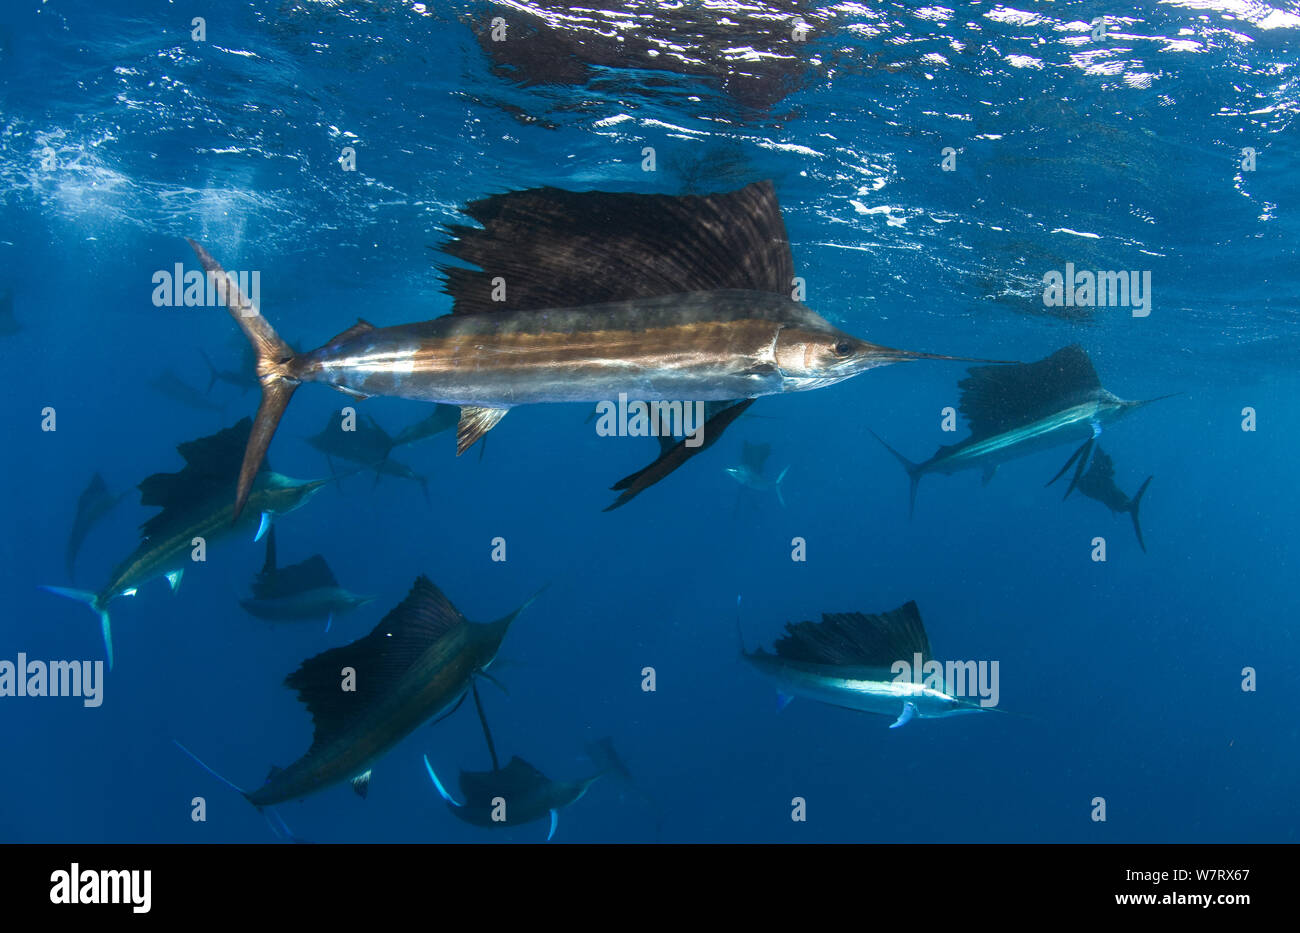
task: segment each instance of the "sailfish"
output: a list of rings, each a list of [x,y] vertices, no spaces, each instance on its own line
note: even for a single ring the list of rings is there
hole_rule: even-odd
[[[1047,485],[1051,485],[1065,473],[1071,465],[1078,461],[1076,473],[1063,498],[1067,498],[1077,488],[1084,496],[1097,500],[1108,507],[1115,514],[1126,513],[1130,515],[1138,542],[1144,554],[1146,550],[1139,518],[1139,509],[1141,501],[1153,478],[1149,475],[1131,499],[1115,483],[1113,459],[1099,446],[1089,439],[1071,458],[1057,475]]]
[[[511,624],[536,597],[493,623],[471,623],[427,577],[419,576],[405,599],[387,614],[369,634],[349,644],[326,651],[307,660],[284,681],[310,710],[314,724],[314,739],[306,754],[286,768],[272,768],[265,784],[255,789],[243,789],[226,780],[181,746],[199,765],[243,795],[258,810],[304,797],[348,780],[360,796],[367,796],[373,765],[424,721],[451,714],[492,663]]]
[[[1103,387],[1087,353],[1078,345],[1068,346],[1035,363],[973,367],[958,385],[961,390],[960,411],[969,423],[971,435],[955,444],[942,446],[928,461],[913,463],[872,431],[877,440],[902,464],[909,477],[909,513],[913,512],[920,478],[930,473],[952,474],[967,469],[982,469],[984,483],[989,482],[1001,463],[1064,443],[1074,442],[1086,445],[1101,434],[1102,427],[1146,405],[1171,396],[1135,401],[1123,400]],[[1077,452],[1066,465],[1066,469],[1079,456]]]
[[[243,514],[236,513],[230,498],[234,484],[231,478],[252,430],[252,422],[246,417],[236,424],[212,435],[178,445],[177,449],[187,465],[179,472],[152,474],[139,484],[142,506],[158,506],[162,510],[141,525],[141,541],[134,551],[115,567],[105,585],[96,593],[63,587],[43,586],[47,591],[83,602],[99,616],[107,661],[111,670],[114,659],[109,604],[119,597],[136,595],[139,586],[160,577],[167,577],[173,591],[178,590],[186,567],[191,563],[195,538],[202,538],[207,546],[245,531],[259,541],[276,517],[300,508],[328,481],[324,480],[301,481],[275,473],[264,460],[251,480],[248,501],[253,509]]]
[[[354,594],[339,585],[322,555],[318,554],[291,566],[277,567],[276,532],[273,526],[268,533],[264,566],[252,585],[252,597],[240,601],[240,605],[254,617],[274,621],[288,621],[327,618],[327,632],[335,615],[348,612],[371,601],[374,597]]]
[[[559,811],[581,799],[593,783],[606,774],[604,770],[573,781],[557,781],[551,779],[521,757],[513,756],[506,766],[488,771],[459,771],[459,786],[463,800],[457,800],[444,786],[434,771],[426,754],[424,761],[426,769],[439,794],[456,817],[470,824],[488,828],[522,825],[550,816],[551,821],[547,841],[552,839],[558,824]]]
[[[592,402],[615,399],[731,403],[706,421],[703,440],[684,438],[645,469],[617,483],[620,505],[704,450],[756,397],[826,387],[878,366],[913,359],[960,359],[881,346],[849,335],[792,297],[795,269],[784,222],[772,183],[764,181],[727,193],[682,196],[570,191],[547,187],[497,195],[469,203],[463,212],[481,226],[452,225],[444,253],[473,267],[444,264],[445,290],[453,299],[452,313],[420,323],[381,327],[362,320],[312,351],[300,353],[288,345],[206,248],[188,241],[255,351],[262,398],[240,473],[235,507],[242,510],[255,474],[295,389],[304,382],[322,382],[354,397],[393,396],[460,406],[456,454],[462,454],[517,405],[556,402]]]
[[[747,653],[742,638],[740,647],[742,658],[775,683],[781,709],[795,697],[812,699],[826,704],[895,718],[890,728],[899,728],[915,718],[937,718],[996,709],[951,693],[955,686],[941,679],[921,678],[921,671],[932,659],[930,643],[915,601],[910,601],[895,610],[879,614],[847,613],[823,613],[820,622],[805,621],[786,624],[786,634],[775,642],[774,653],[761,649]],[[899,676],[898,661],[917,673],[911,677]]]
[[[558,824],[559,810],[581,799],[595,781],[608,774],[620,778],[653,805],[655,801],[637,787],[628,769],[614,749],[611,737],[606,737],[588,747],[588,755],[597,766],[596,773],[574,781],[553,781],[521,757],[513,756],[504,768],[500,765],[495,745],[476,685],[471,688],[492,764],[491,771],[460,771],[459,782],[463,800],[457,800],[447,789],[434,770],[427,754],[423,758],[426,770],[435,788],[452,813],[464,822],[487,828],[521,825],[550,816],[550,828],[546,841],[552,840]]]
[[[129,491],[114,494],[110,493],[101,475],[97,472],[92,477],[86,488],[79,497],[76,514],[65,552],[65,568],[70,582],[75,580],[74,569],[77,555],[89,531],[124,499]]]

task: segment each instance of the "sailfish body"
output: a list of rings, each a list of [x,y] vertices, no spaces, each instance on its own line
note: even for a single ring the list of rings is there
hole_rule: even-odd
[[[442,787],[426,758],[426,768],[452,813],[464,822],[487,828],[521,825],[551,816],[553,834],[559,811],[582,798],[593,783],[601,777],[602,772],[574,781],[553,781],[520,757],[514,755],[504,768],[481,772],[460,771],[459,780],[463,801],[456,801]]]
[[[1125,513],[1130,515],[1138,542],[1144,554],[1146,549],[1139,517],[1140,504],[1153,478],[1149,475],[1131,499],[1116,485],[1113,460],[1097,443],[1091,451],[1091,460],[1087,460],[1088,450],[1081,450],[1075,455],[1081,458],[1079,474],[1067,489],[1065,498],[1076,488],[1085,496],[1100,502],[1116,514]],[[1081,471],[1086,461],[1088,465],[1086,472]]]
[[[140,586],[166,576],[174,589],[178,588],[185,569],[191,564],[196,538],[202,538],[206,547],[229,537],[245,534],[250,538],[269,525],[273,516],[286,514],[304,505],[326,481],[298,481],[273,472],[265,463],[254,478],[248,500],[252,508],[239,514],[229,499],[233,486],[230,475],[250,434],[252,423],[248,418],[213,435],[179,445],[177,449],[188,465],[180,472],[152,474],[139,484],[142,505],[159,507],[163,510],[141,525],[141,541],[135,550],[114,568],[108,581],[97,593],[47,585],[49,591],[84,602],[99,615],[108,665],[114,664],[108,604],[119,597],[134,595]]]
[[[373,597],[356,595],[339,586],[323,557],[317,554],[299,563],[279,568],[276,563],[276,533],[273,527],[267,535],[267,548],[264,566],[252,585],[252,597],[240,601],[241,606],[253,616],[263,619],[277,621],[329,618],[349,611],[371,601]]]
[[[919,677],[899,677],[893,668],[898,661],[930,660],[930,644],[914,601],[882,614],[824,613],[820,622],[787,623],[785,635],[775,643],[774,651],[742,652],[742,657],[772,681],[785,702],[796,696],[831,705],[895,718],[895,725],[902,725],[914,718],[938,718],[979,711],[988,708],[949,693],[946,685],[929,683]]]
[[[314,742],[304,756],[284,770],[274,770],[265,785],[244,795],[259,808],[302,797],[349,779],[360,794],[365,794],[372,765],[420,724],[453,708],[470,688],[473,677],[492,663],[506,632],[523,607],[492,623],[478,625],[467,620],[438,588],[424,576],[418,578],[406,599],[384,617],[371,633],[353,643],[326,651],[304,662],[284,683],[295,690],[311,712],[315,727]],[[354,690],[341,689],[341,672],[346,667],[355,671]]]
[[[423,323],[377,328],[363,320],[312,352],[298,353],[286,344],[207,251],[190,241],[207,273],[222,282],[229,310],[256,350],[263,399],[241,473],[239,503],[296,386],[319,381],[356,396],[388,395],[461,406],[457,452],[466,450],[514,406],[554,402],[593,402],[626,396],[641,401],[747,401],[762,396],[831,385],[876,366],[930,355],[886,348],[851,336],[790,297],[795,270],[783,219],[770,182],[705,197],[572,192],[546,188],[493,196],[464,208],[482,229],[454,225],[445,252],[476,267],[444,266],[454,313]],[[638,483],[624,481],[633,496],[699,451],[698,443],[688,451],[667,451]],[[716,435],[737,415],[721,411],[704,428]]]
[[[916,490],[922,476],[932,473],[953,474],[968,469],[982,469],[986,483],[1002,463],[1066,443],[1085,443],[1099,435],[1103,426],[1154,400],[1125,401],[1104,388],[1085,350],[1072,344],[1035,363],[973,367],[959,385],[962,392],[960,411],[970,424],[971,435],[956,444],[942,446],[928,461],[914,463],[876,436],[905,468],[910,479],[910,501],[914,509]]]

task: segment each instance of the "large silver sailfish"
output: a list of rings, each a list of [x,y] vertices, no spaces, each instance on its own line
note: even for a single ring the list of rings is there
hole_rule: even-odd
[[[1143,400],[1123,400],[1103,387],[1087,353],[1078,345],[1068,346],[1035,363],[973,367],[958,385],[961,390],[960,411],[968,422],[972,434],[955,444],[942,446],[928,461],[914,463],[871,432],[904,467],[909,477],[909,511],[914,511],[917,487],[922,476],[931,473],[953,474],[966,469],[981,469],[986,484],[1002,463],[1065,443],[1082,443],[1056,478],[1078,460],[1080,473],[1087,464],[1089,454],[1104,425],[1115,421],[1141,407],[1172,395]]]
[[[916,604],[911,601],[894,610],[879,614],[847,613],[824,613],[820,622],[805,621],[786,624],[786,634],[774,643],[774,653],[761,649],[748,653],[741,642],[742,657],[776,684],[781,708],[796,696],[830,705],[894,718],[891,728],[901,727],[914,718],[938,718],[997,709],[968,697],[968,685],[958,688],[940,676],[923,676],[932,661],[929,641]],[[949,666],[965,675],[969,663]]]
[[[735,191],[700,197],[534,189],[492,196],[463,208],[480,227],[453,225],[444,253],[473,267],[444,265],[445,289],[453,298],[453,313],[421,323],[377,327],[363,320],[310,352],[299,353],[284,342],[236,282],[204,248],[190,240],[198,258],[255,351],[262,398],[239,477],[235,509],[242,510],[258,466],[295,389],[304,382],[323,382],[355,397],[392,396],[461,406],[456,452],[460,455],[518,405],[554,402],[593,402],[626,396],[646,402],[684,400],[733,404],[716,412],[705,425],[705,443],[681,441],[644,470],[621,481],[620,505],[706,447],[756,397],[826,387],[874,367],[918,358],[959,359],[885,347],[851,336],[793,298],[794,266],[782,215],[771,182],[760,182]]]

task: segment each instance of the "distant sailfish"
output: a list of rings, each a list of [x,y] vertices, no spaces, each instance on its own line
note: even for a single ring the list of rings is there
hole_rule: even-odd
[[[554,837],[560,810],[582,798],[593,783],[604,775],[604,771],[573,781],[553,781],[522,758],[512,757],[504,768],[478,772],[460,771],[459,784],[463,800],[458,800],[448,792],[434,771],[426,754],[424,761],[428,773],[438,792],[456,817],[468,823],[487,828],[521,825],[545,818],[549,814],[551,821],[547,841]]]
[[[904,677],[895,672],[900,661],[911,671],[931,660],[931,647],[915,602],[909,602],[897,609],[882,614],[824,613],[820,622],[787,623],[785,635],[774,644],[775,654],[760,649],[749,654],[741,643],[742,657],[775,683],[782,708],[795,696],[841,707],[895,718],[891,729],[904,725],[913,718],[936,718],[995,709],[948,692],[953,686],[917,676]]]
[[[875,435],[906,469],[910,482],[910,511],[914,511],[917,487],[922,476],[931,473],[953,474],[966,469],[981,469],[986,484],[1001,463],[1064,443],[1080,443],[1100,435],[1103,424],[1112,422],[1145,405],[1170,396],[1138,401],[1125,401],[1102,387],[1086,351],[1073,344],[1036,363],[971,368],[958,387],[962,390],[960,411],[970,424],[971,435],[957,444],[941,446],[934,456],[922,463],[912,462]]]
[[[0,295],[0,336],[11,336],[23,330],[23,326],[14,316],[12,290],[6,288]]]
[[[1148,476],[1132,499],[1123,493],[1115,483],[1113,460],[1092,440],[1088,440],[1047,485],[1056,482],[1077,459],[1079,464],[1076,473],[1063,498],[1067,498],[1077,488],[1083,495],[1096,500],[1107,506],[1114,514],[1126,513],[1130,514],[1140,548],[1146,552],[1139,516],[1140,502],[1153,477]],[[1089,452],[1092,460],[1089,466]]]
[[[373,418],[367,416],[351,425],[351,429],[345,431],[338,413],[330,415],[324,429],[306,440],[315,449],[326,455],[331,471],[334,471],[333,457],[339,457],[361,465],[374,471],[376,484],[381,474],[417,481],[422,488],[426,502],[429,501],[427,478],[417,473],[407,465],[391,458],[391,452],[398,444]]]
[[[151,388],[163,395],[185,406],[196,410],[223,411],[223,407],[210,401],[202,392],[185,382],[171,370],[166,370],[150,383]]]
[[[174,591],[179,588],[186,567],[191,563],[195,538],[202,538],[207,549],[219,540],[245,533],[259,541],[275,517],[302,507],[327,481],[300,481],[272,472],[268,463],[263,463],[251,486],[249,500],[253,510],[236,521],[230,497],[233,487],[232,474],[250,435],[252,423],[247,417],[235,425],[210,436],[180,444],[177,449],[187,464],[180,472],[152,474],[139,484],[142,505],[163,509],[141,526],[141,542],[135,550],[114,569],[107,584],[97,593],[55,586],[42,587],[50,592],[84,602],[99,616],[108,664],[111,669],[114,659],[108,606],[116,597],[134,596],[141,585],[165,575]]]
[[[774,479],[764,474],[764,467],[770,452],[770,445],[744,442],[741,466],[725,468],[725,472],[742,485],[748,488],[760,491],[774,491],[781,505],[785,506],[781,487],[790,466],[785,467]]]
[[[254,790],[241,789],[202,765],[260,809],[303,797],[348,780],[359,795],[367,795],[373,765],[423,722],[455,711],[475,681],[492,664],[511,624],[532,601],[492,623],[472,624],[428,578],[420,576],[409,593],[367,636],[309,659],[284,681],[310,710],[315,725],[313,744],[300,759],[285,769],[273,768],[265,784]]]
[[[273,621],[287,621],[327,619],[326,631],[329,631],[335,614],[343,614],[370,601],[375,597],[356,595],[340,587],[322,556],[317,554],[302,562],[281,568],[277,567],[276,548],[276,532],[273,527],[267,535],[266,556],[263,568],[252,585],[253,597],[239,601],[242,607],[257,618]]]
[[[111,511],[128,495],[128,490],[118,494],[110,493],[100,473],[95,473],[88,485],[79,498],[76,514],[65,552],[65,568],[70,582],[75,580],[74,568],[77,555],[84,540],[91,528]]]
[[[262,399],[239,479],[235,511],[241,510],[260,462],[295,389],[304,382],[322,382],[354,397],[391,396],[461,406],[456,452],[460,455],[495,426],[511,408],[525,404],[613,400],[735,402],[704,424],[704,439],[686,437],[647,468],[615,485],[623,503],[701,451],[756,397],[827,387],[875,367],[913,359],[954,359],[881,346],[851,336],[791,297],[795,271],[783,217],[770,181],[704,197],[563,191],[552,187],[502,194],[471,203],[463,211],[481,226],[453,225],[445,253],[477,268],[445,265],[446,290],[453,298],[452,313],[433,320],[382,328],[361,320],[313,351],[299,353],[289,346],[206,249],[190,241],[206,273],[224,283],[228,309],[256,352]]]

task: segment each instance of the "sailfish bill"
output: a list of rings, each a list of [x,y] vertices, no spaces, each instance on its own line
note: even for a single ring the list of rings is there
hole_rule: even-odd
[[[970,436],[954,444],[942,446],[928,461],[914,463],[873,432],[873,436],[901,463],[909,477],[909,514],[913,512],[920,478],[930,473],[953,474],[966,469],[980,469],[987,484],[1001,463],[1065,443],[1081,444],[1056,478],[1077,462],[1076,483],[1088,461],[1089,443],[1099,437],[1105,424],[1112,423],[1138,408],[1170,396],[1134,401],[1121,399],[1103,387],[1087,353],[1078,345],[1068,346],[1035,363],[973,367],[958,385],[961,391],[960,412],[969,424]]]
[[[456,452],[463,453],[517,405],[553,402],[596,402],[620,397],[654,401],[747,402],[757,397],[829,386],[874,367],[912,359],[959,359],[890,348],[852,337],[790,297],[795,265],[773,184],[762,181],[734,191],[706,196],[646,195],[542,188],[497,195],[468,204],[463,212],[480,226],[452,225],[444,253],[469,265],[442,266],[453,313],[426,322],[380,328],[362,320],[315,350],[300,354],[283,341],[237,284],[202,246],[189,241],[207,273],[223,282],[228,309],[255,351],[262,398],[239,475],[235,512],[240,511],[281,416],[300,383],[321,382],[355,397],[392,396],[461,406]],[[676,452],[623,482],[619,505],[673,471],[702,448]],[[714,423],[715,436],[730,421]]]

